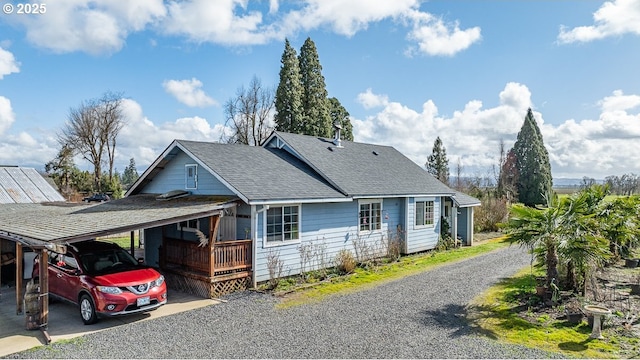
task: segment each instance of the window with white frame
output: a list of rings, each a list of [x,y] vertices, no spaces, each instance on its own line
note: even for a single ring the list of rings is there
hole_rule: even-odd
[[[416,201],[415,205],[416,209],[415,214],[415,226],[434,226],[434,219],[435,215],[434,210],[434,201]]]
[[[197,164],[189,164],[185,165],[185,188],[188,189],[197,189]]]
[[[267,243],[274,243],[300,239],[299,238],[299,205],[292,205],[290,206],[270,207],[266,213],[266,239]]]
[[[177,227],[179,231],[183,231],[196,232],[196,230],[199,230],[199,220],[197,219],[192,219],[190,220],[184,221],[177,223]]]
[[[369,231],[380,230],[382,226],[381,220],[382,204],[381,200],[368,200],[364,201],[359,201],[359,231]]]

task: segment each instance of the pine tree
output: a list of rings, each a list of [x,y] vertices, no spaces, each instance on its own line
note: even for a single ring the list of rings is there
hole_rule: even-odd
[[[353,141],[353,131],[349,116],[350,116],[349,112],[343,107],[338,99],[333,97],[329,99],[331,122],[333,124],[339,123],[342,127],[341,134],[341,138],[344,140]]]
[[[425,166],[428,172],[433,175],[439,180],[443,183],[448,185],[449,179],[449,164],[446,153],[446,149],[443,145],[441,140],[438,136],[434,143],[432,153],[428,158],[427,162]]]
[[[329,112],[329,102],[327,98],[327,93],[324,76],[322,74],[322,69],[315,44],[310,38],[307,38],[300,50],[299,58],[298,56],[301,78],[301,82],[303,90],[302,97],[303,114],[302,133],[313,136],[332,137],[332,127],[331,118]]]
[[[130,158],[130,162],[129,164],[125,169],[122,176],[122,185],[126,188],[128,189],[139,177],[134,158]]]
[[[516,160],[518,201],[527,206],[534,206],[538,204],[546,204],[548,196],[551,196],[552,188],[552,178],[549,157],[548,153],[544,145],[540,130],[537,125],[531,109],[529,108],[523,125],[517,136],[513,149]]]
[[[302,133],[302,94],[303,92],[298,59],[296,52],[290,45],[288,39],[285,39],[285,49],[281,57],[280,81],[276,91],[275,106],[276,113],[274,118],[276,125],[276,130],[281,131],[295,133]]]

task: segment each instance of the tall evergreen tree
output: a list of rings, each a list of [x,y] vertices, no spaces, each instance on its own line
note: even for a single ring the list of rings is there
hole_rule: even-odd
[[[307,38],[300,50],[300,54],[298,58],[300,70],[302,88],[303,88],[302,98],[303,114],[302,133],[308,135],[326,137],[332,137],[332,125],[329,110],[329,102],[327,98],[327,93],[324,76],[322,74],[322,69],[315,44],[310,38]]]
[[[341,136],[343,140],[353,141],[353,130],[352,125],[349,118],[350,115],[348,111],[343,107],[338,99],[334,97],[328,99],[330,107],[331,124],[339,123],[342,127]]]
[[[439,180],[444,183],[448,185],[449,179],[449,164],[448,159],[446,153],[446,149],[442,143],[442,142],[438,135],[435,141],[433,147],[432,154],[428,158],[427,162],[425,166],[428,172],[433,175]]]
[[[517,136],[517,140],[513,148],[516,160],[516,167],[518,175],[517,183],[518,201],[527,206],[534,206],[538,204],[545,204],[552,191],[552,178],[549,158],[548,153],[544,145],[540,130],[537,125],[531,109],[529,108],[523,125]]]
[[[303,91],[298,58],[295,49],[291,47],[288,39],[285,39],[285,48],[281,59],[280,80],[276,91],[275,100],[275,116],[276,130],[285,132],[298,133],[302,133],[302,118],[303,114],[302,99]]]
[[[139,177],[139,175],[136,166],[134,158],[130,158],[130,162],[129,164],[125,169],[122,176],[122,184],[127,190]]]

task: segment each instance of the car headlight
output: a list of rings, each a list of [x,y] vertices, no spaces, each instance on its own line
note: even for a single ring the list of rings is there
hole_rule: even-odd
[[[112,294],[121,294],[122,292],[122,290],[121,289],[117,287],[105,286],[96,286],[97,290],[103,293]]]
[[[163,275],[159,275],[161,276],[153,282],[152,281],[152,285],[156,287],[160,286],[164,283],[164,279],[165,280]]]

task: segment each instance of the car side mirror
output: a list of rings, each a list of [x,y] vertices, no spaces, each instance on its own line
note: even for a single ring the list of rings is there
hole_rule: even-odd
[[[139,264],[143,264],[144,263],[144,259],[142,258],[138,258],[137,260]]]

